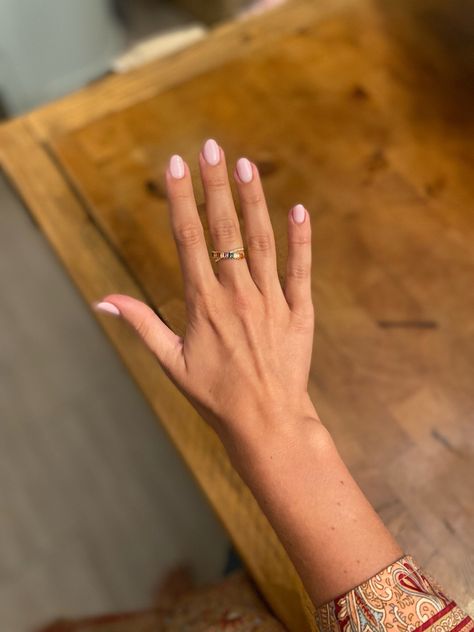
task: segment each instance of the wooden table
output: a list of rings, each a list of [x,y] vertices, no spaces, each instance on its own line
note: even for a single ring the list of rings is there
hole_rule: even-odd
[[[297,0],[264,16],[217,27],[202,43],[122,76],[110,76],[70,96],[10,122],[0,128],[0,159],[6,172],[89,304],[109,292],[127,293],[148,301],[171,327],[182,333],[185,325],[182,286],[168,220],[162,174],[170,153],[183,153],[197,174],[196,155],[203,140],[212,135],[224,146],[231,162],[243,153],[259,163],[272,212],[281,272],[286,254],[285,218],[289,206],[302,201],[311,211],[314,230],[314,295],[319,317],[310,383],[311,395],[357,480],[404,548],[426,566],[465,607],[473,608],[474,582],[473,419],[474,311],[473,120],[464,116],[457,93],[442,90],[445,77],[413,56],[387,18],[385,3]],[[310,608],[295,572],[276,537],[248,491],[230,467],[217,439],[166,377],[147,350],[120,322],[99,316],[104,329],[219,516],[271,607],[291,631],[313,628]],[[198,202],[203,213],[203,196],[198,187]]]

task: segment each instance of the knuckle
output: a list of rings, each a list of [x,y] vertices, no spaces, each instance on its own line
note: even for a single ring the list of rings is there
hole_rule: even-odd
[[[134,325],[135,330],[136,330],[140,337],[141,337],[146,340],[149,338],[150,330],[150,326],[149,321],[145,318],[140,318]]]
[[[213,238],[217,240],[222,239],[231,239],[236,237],[237,233],[237,228],[236,224],[234,220],[230,218],[224,217],[216,220],[211,227],[210,231]]]
[[[208,292],[197,291],[192,298],[191,305],[191,309],[194,316],[206,316],[209,320],[214,316],[218,315],[219,309],[217,300],[215,294]]]
[[[272,250],[273,246],[273,241],[271,235],[267,233],[262,234],[256,234],[248,236],[248,248],[256,252],[268,253]]]
[[[246,314],[250,311],[251,307],[251,301],[248,295],[243,290],[239,289],[234,292],[233,299],[233,307],[236,313],[240,315]]]
[[[207,190],[212,192],[215,191],[221,191],[227,189],[228,183],[227,179],[223,176],[215,175],[211,177],[208,176],[205,181],[205,186]]]
[[[256,190],[251,190],[246,192],[243,196],[244,202],[250,206],[259,206],[263,205],[264,201],[263,192]]]
[[[188,202],[192,200],[192,195],[186,190],[180,187],[175,187],[170,193],[170,197],[173,202]]]
[[[293,325],[296,331],[307,332],[313,331],[314,325],[314,310],[313,306],[311,302],[309,302],[308,305],[303,308],[293,312]]]
[[[311,273],[311,267],[306,264],[293,264],[288,266],[287,276],[294,279],[301,280],[305,280],[309,278]]]
[[[300,236],[295,235],[290,237],[289,239],[289,243],[293,245],[299,246],[304,245],[310,245],[311,243],[311,234],[307,234],[309,235],[298,235]]]
[[[180,246],[187,247],[192,247],[197,245],[201,241],[202,237],[202,229],[196,223],[190,223],[177,226],[175,232],[175,237],[177,242]]]

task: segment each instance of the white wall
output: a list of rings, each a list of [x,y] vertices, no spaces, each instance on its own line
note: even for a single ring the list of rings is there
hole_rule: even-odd
[[[10,113],[19,113],[78,88],[108,70],[111,59],[123,47],[124,35],[120,25],[116,22],[108,0],[0,0],[0,92]]]

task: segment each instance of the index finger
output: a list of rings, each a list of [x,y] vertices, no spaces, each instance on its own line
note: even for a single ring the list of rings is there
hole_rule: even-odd
[[[202,225],[196,205],[190,172],[187,165],[180,155],[172,155],[166,174],[166,181],[172,230],[177,247],[186,291],[203,288],[209,289],[210,285],[217,282],[211,263]]]

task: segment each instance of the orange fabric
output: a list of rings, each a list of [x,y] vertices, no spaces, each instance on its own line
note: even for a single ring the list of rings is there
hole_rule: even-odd
[[[321,632],[474,632],[474,621],[446,595],[436,582],[423,572],[411,556],[405,556],[347,593],[315,610],[316,622]],[[214,585],[193,590],[180,597],[173,606],[141,614],[116,616],[72,622],[62,622],[48,628],[46,632],[171,632],[181,630],[188,632],[284,632],[283,626],[273,618],[257,594],[251,581],[243,573],[239,572]]]
[[[437,630],[444,632],[466,632],[474,630],[474,621],[448,597],[436,582],[420,569],[412,557],[405,556],[352,590],[316,610],[316,620],[321,632],[380,632],[388,630],[395,632],[423,632]]]

